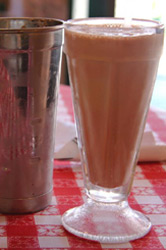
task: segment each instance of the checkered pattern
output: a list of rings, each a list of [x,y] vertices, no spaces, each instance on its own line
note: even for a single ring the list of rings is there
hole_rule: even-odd
[[[85,197],[82,176],[81,167],[79,162],[55,161],[54,172],[54,193],[51,205],[44,210],[37,213],[24,215],[0,215],[0,249],[35,250],[43,249],[56,250],[66,249],[79,250],[103,249],[108,250],[114,249],[118,250],[123,249],[152,250],[150,249],[157,250],[166,249],[166,164],[157,163],[145,164],[140,164],[137,166],[133,185],[129,201],[132,208],[137,209],[145,214],[151,219],[153,226],[149,234],[143,238],[138,240],[123,244],[101,244],[78,238],[64,230],[61,224],[61,215],[68,209],[82,204]],[[59,104],[58,117],[65,120],[73,121],[72,106],[69,87],[61,86],[60,100]],[[161,139],[165,140],[164,134],[160,133],[163,128],[162,120],[152,111],[149,116],[148,119],[149,126],[154,129]],[[159,124],[160,132],[156,131]],[[153,123],[155,119],[155,124]]]

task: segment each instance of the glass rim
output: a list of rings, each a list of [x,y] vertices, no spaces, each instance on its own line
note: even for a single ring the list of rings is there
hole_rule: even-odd
[[[107,24],[107,25],[115,23],[115,24],[119,22],[120,20],[120,24],[125,24],[125,18],[123,17],[91,17],[87,18],[82,18],[74,19],[70,19],[65,22],[64,23],[64,27],[70,26],[83,25],[88,25],[88,24],[92,26],[100,26],[103,24]],[[156,28],[163,29],[165,24],[160,21],[149,19],[143,19],[135,18],[131,18],[131,20],[126,19],[128,20],[127,21],[126,25],[120,27],[120,28],[125,29],[131,29],[129,28],[136,29],[143,29],[145,28],[152,29]],[[139,24],[137,23],[148,24],[150,25],[138,26],[130,26],[130,24],[134,25],[135,24]],[[115,27],[115,26],[111,28],[117,29],[115,28],[119,29],[119,27]],[[101,22],[98,22],[99,21]]]
[[[40,32],[54,31],[56,30],[63,29],[64,27],[64,21],[60,19],[43,17],[0,17],[0,32],[5,33],[24,33],[35,32],[33,33]]]

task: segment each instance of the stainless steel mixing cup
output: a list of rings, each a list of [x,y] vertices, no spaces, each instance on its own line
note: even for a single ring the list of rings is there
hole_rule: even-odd
[[[63,38],[63,22],[55,19],[25,18],[0,18],[0,212],[5,213],[23,213],[34,212],[42,209],[50,204],[52,195],[53,154],[54,147],[55,135],[56,110],[58,94]]]

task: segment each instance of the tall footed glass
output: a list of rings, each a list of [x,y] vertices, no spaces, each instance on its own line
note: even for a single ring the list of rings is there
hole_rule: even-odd
[[[159,60],[162,52],[164,28],[163,25],[155,21],[133,19],[129,25],[126,25],[123,19],[109,18],[88,18],[90,19],[69,20],[65,25],[65,51],[67,58],[69,74],[72,90],[73,101],[78,135],[78,142],[81,154],[85,188],[88,197],[86,202],[82,206],[70,209],[62,217],[62,224],[68,231],[80,237],[101,242],[114,243],[125,242],[139,238],[148,233],[151,227],[151,223],[148,218],[141,213],[130,208],[127,199],[131,189],[140,144],[155,81]]]

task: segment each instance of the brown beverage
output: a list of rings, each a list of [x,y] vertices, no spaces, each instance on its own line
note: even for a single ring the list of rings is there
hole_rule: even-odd
[[[107,26],[96,27],[89,25],[89,32],[83,30],[81,26],[70,27],[65,32],[65,52],[67,56],[70,79],[73,90],[75,111],[78,117],[77,123],[78,127],[78,135],[81,141],[80,147],[84,164],[85,173],[91,184],[107,188],[114,188],[126,185],[129,187],[133,167],[137,158],[135,154],[136,150],[139,146],[141,138],[141,131],[144,126],[144,119],[147,113],[147,109],[144,109],[150,101],[155,80],[159,59],[161,54],[163,39],[163,34],[156,34],[150,30],[141,31],[138,26],[134,28],[136,32],[130,31],[130,27],[122,31],[120,29],[123,24],[115,24],[115,32],[112,25],[110,31]]]

